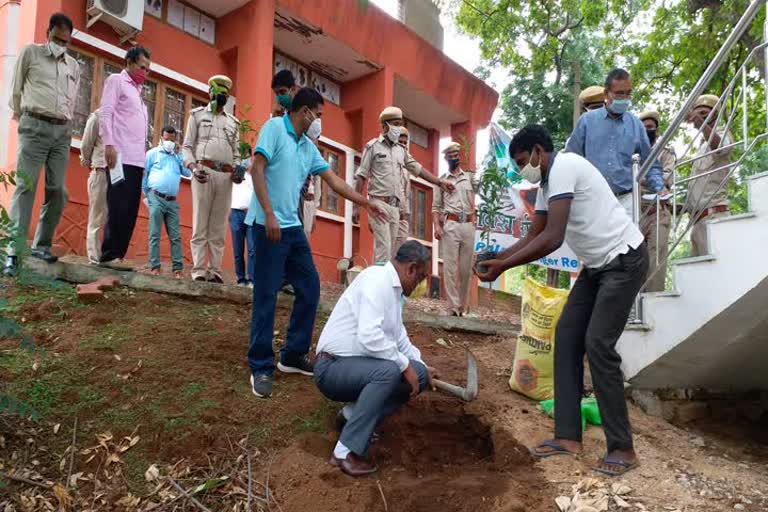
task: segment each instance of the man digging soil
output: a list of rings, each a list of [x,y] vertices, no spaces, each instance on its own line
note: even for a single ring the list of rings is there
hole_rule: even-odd
[[[596,394],[602,416],[607,442],[607,455],[599,461],[595,471],[613,476],[620,475],[637,466],[624,391],[620,357],[615,348],[648,270],[648,254],[643,237],[596,168],[582,157],[573,153],[555,153],[550,135],[541,125],[529,125],[516,134],[509,146],[510,157],[515,161],[523,178],[532,183],[541,183],[536,200],[536,213],[532,228],[524,239],[477,268],[478,278],[491,283],[505,270],[534,261],[553,252],[566,241],[584,265],[566,303],[556,329],[555,360],[555,439],[543,442],[532,450],[534,456],[541,458],[579,453],[582,449],[582,436],[580,403],[584,387],[584,354],[588,357]]]
[[[402,320],[402,302],[429,274],[432,254],[417,241],[409,241],[401,246],[393,260],[385,265],[369,267],[360,274],[338,300],[320,336],[314,370],[314,379],[320,391],[331,400],[350,403],[340,411],[336,422],[340,435],[329,462],[351,476],[363,476],[376,472],[378,468],[366,458],[369,445],[375,436],[374,429],[388,416],[396,411],[428,386],[432,388],[433,369],[426,366],[422,360],[420,351],[410,341]]]

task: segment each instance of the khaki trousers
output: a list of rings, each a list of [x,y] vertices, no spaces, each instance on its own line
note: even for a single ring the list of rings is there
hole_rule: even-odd
[[[369,215],[368,220],[372,229],[374,238],[374,263],[385,263],[389,262],[392,256],[395,242],[398,234],[400,218],[400,213],[398,208],[382,203],[384,209],[388,212],[389,216],[388,220],[384,222],[379,221],[376,217]]]
[[[445,223],[443,237],[440,243],[443,245],[443,263],[445,287],[450,309],[458,313],[462,313],[466,310],[470,279],[472,274],[472,266],[475,232],[475,226],[471,222],[462,223],[449,220]]]
[[[107,204],[108,172],[103,169],[92,169],[89,174],[87,185],[88,191],[88,221],[86,237],[86,243],[87,255],[90,263],[97,264],[100,262],[101,252],[101,240],[104,227],[107,221]]]
[[[221,270],[226,235],[228,227],[228,218],[231,206],[232,183],[230,174],[217,171],[202,166],[208,173],[208,182],[200,183],[193,177],[192,184],[193,214],[193,232],[190,244],[193,262],[192,275],[193,279],[200,277],[208,279],[214,276],[222,277]]]
[[[646,241],[649,254],[649,265],[648,276],[651,277],[643,291],[652,292],[664,291],[667,271],[667,263],[669,244],[669,234],[671,226],[671,213],[668,208],[663,208],[659,211],[649,215],[645,214],[641,215],[640,229]],[[658,266],[657,264],[657,248],[658,250]],[[648,209],[644,204],[643,209]],[[658,219],[658,231],[657,228],[657,217]]]
[[[408,239],[410,233],[409,231],[410,223],[409,214],[401,213],[398,225],[398,229],[393,250],[392,255],[393,259],[399,249]]]
[[[729,212],[719,212],[708,215],[706,218],[695,223],[691,231],[691,257],[701,256],[709,254],[708,238],[706,226],[707,221],[724,217],[729,215]]]
[[[69,158],[71,138],[71,124],[55,125],[23,114],[18,125],[18,145],[16,169],[16,187],[11,200],[9,213],[11,224],[16,231],[14,238],[19,239],[26,245],[40,172],[44,166],[45,193],[32,248],[51,249],[53,237],[68,199],[65,183],[65,175]],[[8,255],[15,255],[17,248],[14,240],[8,245]]]
[[[304,200],[302,205],[303,211],[303,217],[302,219],[304,230],[307,240],[309,240],[314,228],[317,210],[314,200],[312,201],[308,201]]]

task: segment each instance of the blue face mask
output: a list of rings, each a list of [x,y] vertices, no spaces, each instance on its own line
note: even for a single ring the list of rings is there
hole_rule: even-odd
[[[607,106],[608,110],[613,113],[619,115],[623,114],[628,111],[631,106],[631,99],[613,99],[610,105]]]
[[[277,95],[276,98],[277,103],[286,109],[290,109],[292,104],[292,98],[287,94],[283,94],[281,95]]]

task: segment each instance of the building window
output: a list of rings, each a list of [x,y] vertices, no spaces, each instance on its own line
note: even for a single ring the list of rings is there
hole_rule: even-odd
[[[142,87],[142,96],[148,112],[148,144],[153,145],[158,141],[163,124],[171,124],[179,130],[183,129],[189,110],[198,106],[204,106],[208,104],[204,98],[183,93],[159,81],[147,80]],[[103,85],[107,77],[122,71],[121,65],[77,49],[68,51],[80,63],[81,77],[73,124],[73,136],[81,137],[88,115],[99,107],[103,90]]]
[[[94,58],[84,54],[69,49],[69,54],[77,61],[80,66],[80,81],[77,96],[73,121],[73,135],[79,138],[83,134],[86,122],[91,112],[94,69]]]
[[[344,201],[340,199],[338,195],[330,188],[324,180],[322,182],[322,189],[320,205],[320,209],[328,213],[344,216]],[[328,163],[330,168],[327,172],[333,172],[345,180],[344,173],[340,171],[341,167],[341,158],[340,154],[324,147],[319,147],[320,151],[324,158]]]
[[[430,240],[431,236],[427,238],[427,214],[427,192],[416,187],[412,187],[411,200],[411,211],[410,234],[414,238],[422,240]]]

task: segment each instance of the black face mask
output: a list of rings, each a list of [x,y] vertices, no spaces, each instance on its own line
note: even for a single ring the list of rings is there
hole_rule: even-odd
[[[460,159],[456,158],[452,159],[447,160],[449,167],[450,170],[452,171],[458,168],[460,164]]]
[[[217,107],[223,108],[226,104],[228,100],[228,95],[227,95],[223,93],[218,93],[212,98],[216,103]]]
[[[655,142],[657,135],[657,131],[655,130],[646,130],[647,135],[651,145],[653,145]]]

